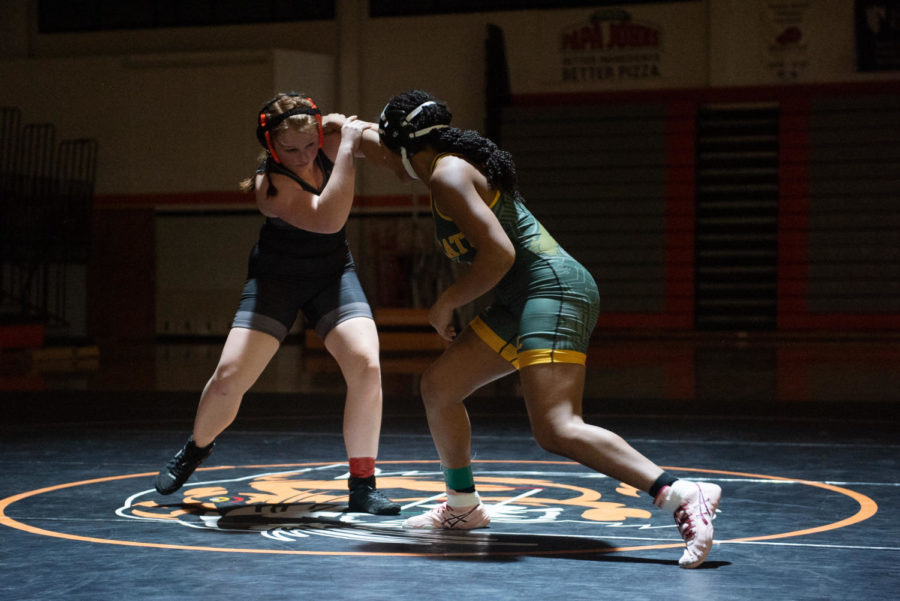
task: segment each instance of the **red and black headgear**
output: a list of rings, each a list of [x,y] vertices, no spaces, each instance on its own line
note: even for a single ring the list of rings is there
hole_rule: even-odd
[[[320,149],[323,145],[324,137],[321,113],[313,100],[307,95],[296,93],[280,94],[266,104],[259,112],[257,122],[257,137],[260,143],[269,153],[277,163],[281,162],[272,144],[271,133],[286,119],[297,114],[306,114],[314,116],[317,122],[318,137]],[[281,113],[274,114],[270,112],[275,103],[285,97],[294,97],[306,100],[310,106],[301,105]]]

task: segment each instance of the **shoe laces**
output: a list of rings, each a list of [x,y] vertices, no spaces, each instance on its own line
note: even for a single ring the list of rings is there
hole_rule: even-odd
[[[366,499],[378,501],[382,501],[386,503],[392,502],[379,490],[369,485],[363,485],[361,486],[357,486],[350,490],[350,496],[351,496],[359,500]]]
[[[458,524],[466,522],[468,517],[477,509],[477,505],[462,513],[454,513],[446,502],[438,510],[438,514],[443,524],[450,528],[455,528]]]
[[[199,448],[191,449],[186,447],[179,450],[172,458],[167,465],[167,469],[171,471],[175,470],[180,471],[186,468],[192,463],[200,464],[205,459],[204,450]]]
[[[187,458],[184,449],[180,449],[172,458],[168,463],[167,468],[169,471],[182,469],[187,463]]]
[[[686,503],[677,509],[674,513],[676,524],[683,538],[687,540],[693,539],[694,533],[693,518]]]
[[[369,496],[373,498],[387,502],[391,502],[380,490],[376,489],[369,489]]]
[[[694,520],[698,517],[704,524],[708,525],[710,521],[707,515],[709,512],[706,504],[706,500],[701,492],[699,499],[695,503],[685,502],[674,512],[674,517],[677,525],[682,535],[686,540],[693,539],[694,535]]]

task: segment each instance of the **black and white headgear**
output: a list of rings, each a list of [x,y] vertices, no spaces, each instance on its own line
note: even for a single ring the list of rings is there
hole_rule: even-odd
[[[414,179],[419,179],[409,162],[409,158],[419,150],[420,144],[415,141],[434,130],[450,127],[448,124],[439,124],[417,129],[415,122],[416,118],[425,107],[438,104],[438,101],[430,100],[419,105],[407,113],[398,109],[391,109],[389,103],[383,110],[379,119],[379,134],[384,145],[393,152],[400,154],[402,163],[409,176]]]

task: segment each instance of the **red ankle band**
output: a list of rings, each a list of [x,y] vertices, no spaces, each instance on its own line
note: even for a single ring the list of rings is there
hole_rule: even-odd
[[[351,477],[367,478],[374,475],[375,467],[375,457],[351,457],[349,460],[349,471]]]

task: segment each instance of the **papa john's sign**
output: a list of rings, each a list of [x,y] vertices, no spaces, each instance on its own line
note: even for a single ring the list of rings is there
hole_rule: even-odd
[[[505,33],[509,54],[510,76],[513,93],[543,93],[547,92],[637,89],[705,85],[707,77],[703,23],[707,18],[700,10],[702,3],[644,6],[627,10],[620,8],[601,8],[590,12],[560,11],[541,13],[533,17],[528,26],[506,27]]]
[[[660,65],[663,33],[660,27],[652,23],[633,20],[631,14],[624,10],[597,10],[591,15],[588,22],[575,24],[563,30],[559,37],[560,79],[564,82],[588,82],[610,80],[636,80],[662,77]]]

